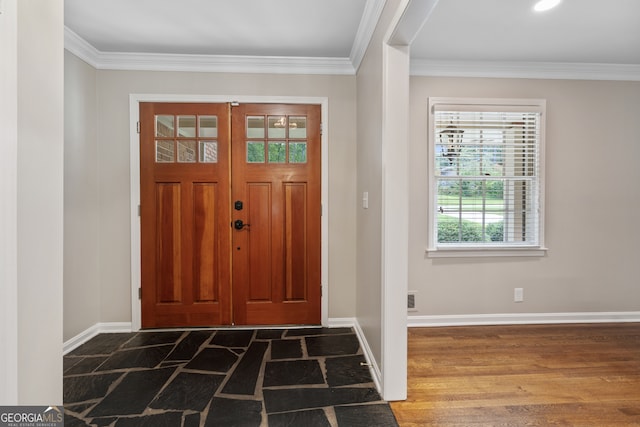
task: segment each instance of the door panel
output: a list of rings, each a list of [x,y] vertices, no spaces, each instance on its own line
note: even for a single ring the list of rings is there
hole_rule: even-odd
[[[194,212],[193,225],[193,260],[194,284],[196,291],[194,302],[213,302],[218,300],[218,282],[216,261],[220,255],[216,244],[219,237],[215,226],[216,222],[217,183],[195,183],[193,187]]]
[[[158,244],[156,248],[157,252],[156,258],[157,262],[157,302],[162,303],[182,303],[182,262],[181,239],[181,212],[180,183],[156,183],[156,231]]]
[[[308,253],[307,248],[306,219],[308,215],[306,208],[306,191],[307,185],[303,183],[289,183],[284,185],[284,203],[285,209],[284,227],[285,243],[284,247],[285,253],[285,269],[286,273],[285,282],[285,300],[291,301],[300,300],[306,300],[307,296],[306,292],[307,262]]]
[[[142,103],[140,107],[141,115],[141,230],[142,326],[146,328],[157,327],[219,325],[231,324],[230,225],[230,149],[229,108],[227,104],[194,104]]]
[[[233,283],[234,319],[237,324],[320,324],[320,240],[321,216],[320,191],[320,106],[298,105],[245,104],[233,108],[232,115],[232,198],[243,202],[244,210],[234,212],[234,219],[239,219],[249,225],[233,231]]]
[[[249,301],[271,301],[272,268],[271,261],[271,244],[272,239],[271,220],[271,183],[247,183],[247,213],[249,228],[245,231],[250,232],[251,239],[247,239],[246,248],[248,255],[246,260],[247,264],[245,268],[248,272],[244,286],[248,286],[249,290],[248,297]],[[244,258],[239,254],[235,254],[234,261],[242,262]],[[242,286],[242,281],[234,282],[235,288]]]

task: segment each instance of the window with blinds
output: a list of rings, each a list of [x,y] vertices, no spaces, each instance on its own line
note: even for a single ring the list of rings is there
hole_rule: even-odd
[[[430,182],[431,196],[430,212],[431,250],[449,249],[537,248],[542,246],[543,145],[545,100],[482,100],[429,98],[430,124]]]

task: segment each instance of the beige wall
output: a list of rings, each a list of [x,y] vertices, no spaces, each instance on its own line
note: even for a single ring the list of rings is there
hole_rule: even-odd
[[[436,315],[526,313],[614,312],[640,310],[640,289],[637,285],[640,274],[640,224],[637,219],[640,205],[640,82],[632,82],[502,79],[442,78],[413,77],[411,81],[410,172],[410,192],[412,199],[410,214],[409,261],[410,272],[409,289],[418,291],[416,315]],[[428,96],[514,98],[542,98],[547,100],[546,165],[546,245],[549,249],[547,256],[540,258],[427,259],[424,251],[427,245],[427,100]],[[513,303],[513,287],[524,287],[524,303]]]
[[[383,55],[385,36],[399,5],[399,1],[388,1],[383,12],[357,74],[358,157],[357,162],[357,196],[356,200],[357,212],[357,299],[356,308],[357,318],[373,355],[380,367],[382,363],[383,319],[382,297],[383,293],[382,260],[383,206],[383,114],[384,60]],[[362,197],[364,192],[368,192],[368,209],[362,208]]]
[[[278,75],[116,71],[97,71],[97,112],[99,196],[100,311],[100,322],[126,322],[131,320],[130,254],[129,125],[129,93],[168,94],[329,97],[329,314],[330,318],[353,317],[355,313],[355,195],[356,137],[355,76]]]
[[[64,341],[68,340],[100,321],[99,238],[98,232],[100,213],[98,209],[98,153],[96,123],[97,119],[96,70],[69,52],[65,50],[64,101],[65,144],[64,149],[64,328]]]

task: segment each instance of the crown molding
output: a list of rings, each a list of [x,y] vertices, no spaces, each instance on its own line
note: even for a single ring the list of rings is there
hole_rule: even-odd
[[[176,71],[207,72],[290,74],[355,75],[355,70],[350,58],[304,57],[235,56],[227,55],[196,55],[174,54],[133,53],[123,52],[100,52],[70,29],[65,26],[65,49],[97,69],[104,70]]]
[[[502,78],[553,79],[590,80],[640,81],[640,65],[615,64],[577,63],[525,62],[460,61],[415,60],[411,61],[410,72],[412,76],[451,77],[479,77]]]
[[[365,6],[361,20],[355,38],[350,55],[350,60],[354,69],[354,73],[357,71],[363,59],[376,27],[385,5],[386,0],[367,0]]]
[[[93,67],[98,69],[98,65],[100,56],[100,52],[94,47],[72,30],[66,26],[64,28],[64,48]]]
[[[249,73],[289,74],[318,74],[351,75],[355,73],[353,66],[348,58],[285,57],[210,55],[156,54],[144,53],[101,53],[96,68],[108,70],[178,71],[206,72]]]

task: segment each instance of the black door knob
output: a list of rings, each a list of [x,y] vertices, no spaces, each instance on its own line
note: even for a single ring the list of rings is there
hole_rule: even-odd
[[[233,225],[236,230],[241,230],[246,227],[249,227],[250,225],[251,224],[246,224],[241,220],[236,220]]]

